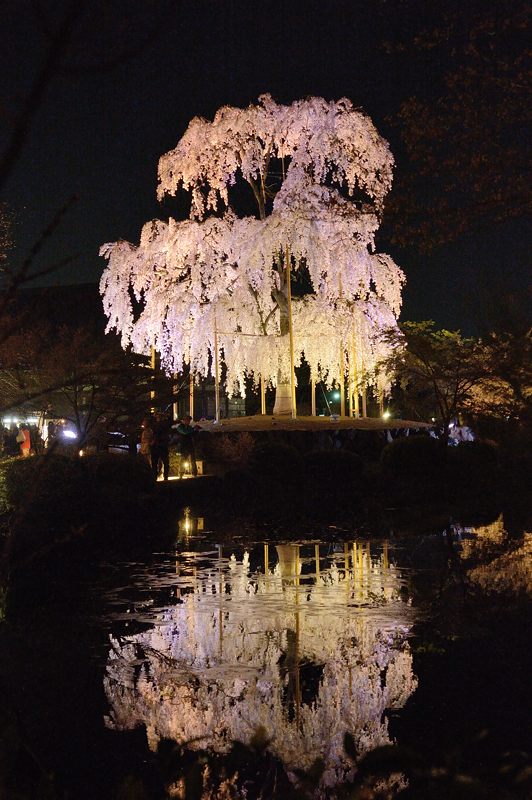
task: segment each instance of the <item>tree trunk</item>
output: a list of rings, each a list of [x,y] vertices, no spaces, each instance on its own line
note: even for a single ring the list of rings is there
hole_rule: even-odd
[[[279,370],[273,412],[274,415],[289,415],[292,411],[291,380],[289,375],[283,375]],[[290,347],[289,334],[288,308],[286,292],[286,279],[281,279],[281,286],[280,290],[277,294],[277,301],[279,306],[280,316],[280,332],[281,334],[279,346],[282,352],[288,352]]]
[[[274,415],[290,415],[292,411],[292,402],[291,383],[279,373],[277,382],[273,412]]]

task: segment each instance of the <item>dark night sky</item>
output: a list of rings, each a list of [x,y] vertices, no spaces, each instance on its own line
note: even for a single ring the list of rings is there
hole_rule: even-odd
[[[77,253],[75,261],[53,277],[57,283],[97,282],[106,263],[97,255],[100,244],[122,238],[137,242],[143,222],[154,217],[177,215],[175,200],[156,202],[156,174],[158,158],[175,145],[194,115],[211,118],[221,104],[246,105],[266,91],[283,103],[309,95],[320,95],[333,100],[345,95],[368,112],[396,155],[400,148],[386,119],[397,110],[400,101],[414,92],[428,98],[439,89],[442,67],[421,53],[406,58],[384,52],[382,40],[400,41],[408,29],[400,0],[386,3],[379,0],[264,1],[216,0],[93,0],[87,3],[64,61],[68,67],[55,74],[29,130],[29,136],[1,198],[16,212],[18,253],[24,254],[69,195],[76,194],[80,198],[42,253],[41,265]],[[521,283],[527,262],[522,223],[517,222],[471,237],[424,257],[388,248],[407,274],[403,318],[433,318],[444,327],[468,327],[468,296],[476,291],[477,284],[499,273],[503,261],[509,282]],[[45,24],[35,15],[35,7],[44,9],[44,19],[56,24],[67,2],[5,0],[0,9],[0,101],[2,113],[0,147],[4,146],[11,116],[18,110],[44,57],[46,46]],[[106,60],[116,56],[119,64],[103,70]],[[140,50],[126,59],[119,58],[123,50]],[[420,12],[427,14],[431,4],[419,1]]]

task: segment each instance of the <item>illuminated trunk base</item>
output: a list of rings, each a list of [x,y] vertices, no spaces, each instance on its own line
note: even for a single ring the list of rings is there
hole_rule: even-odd
[[[289,381],[278,381],[276,389],[275,402],[273,410],[273,415],[288,415],[292,413],[291,386]]]

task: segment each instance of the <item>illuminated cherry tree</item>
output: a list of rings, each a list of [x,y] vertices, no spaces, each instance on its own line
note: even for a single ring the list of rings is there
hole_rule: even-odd
[[[177,146],[159,161],[159,198],[185,190],[191,195],[190,217],[186,220],[151,221],[144,226],[138,247],[123,241],[104,245],[100,253],[109,260],[100,285],[109,328],[120,332],[123,344],[143,353],[155,346],[167,371],[176,373],[187,363],[196,375],[212,374],[215,350],[225,360],[228,390],[244,394],[246,377],[277,387],[276,411],[286,411],[290,371],[306,359],[313,379],[332,384],[353,375],[366,384],[381,382],[377,389],[386,390],[385,378],[376,374],[375,364],[387,355],[377,333],[397,323],[404,274],[388,255],[375,253],[374,244],[385,197],[391,186],[393,161],[387,142],[378,134],[370,119],[345,98],[334,103],[315,97],[282,106],[266,95],[247,109],[222,107],[211,122],[195,117]],[[255,215],[241,216],[235,209],[242,204],[242,186],[246,188],[256,207]],[[291,327],[293,348],[288,345]]]

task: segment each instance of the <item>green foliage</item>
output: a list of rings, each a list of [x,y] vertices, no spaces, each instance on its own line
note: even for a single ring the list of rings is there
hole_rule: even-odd
[[[446,452],[442,443],[432,437],[416,436],[403,437],[396,439],[384,448],[381,455],[381,464],[385,473],[391,477],[406,480],[410,478],[421,479],[432,479],[442,474]]]
[[[447,440],[449,423],[453,418],[470,409],[472,396],[489,373],[489,360],[483,347],[479,341],[462,337],[459,331],[436,330],[434,322],[429,320],[417,323],[404,322],[399,330],[391,329],[384,333],[383,338],[392,350],[392,354],[380,364],[384,372],[393,376],[408,396],[411,405],[415,408],[417,398],[421,399],[420,412],[426,415],[427,397],[431,399],[435,414],[442,427],[442,439]]]

